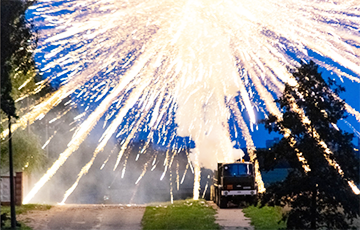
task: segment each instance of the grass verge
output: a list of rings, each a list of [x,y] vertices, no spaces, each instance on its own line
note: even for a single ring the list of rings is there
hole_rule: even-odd
[[[283,213],[283,209],[282,208],[277,206],[273,207],[269,206],[265,206],[261,208],[257,206],[257,207],[253,206],[249,206],[249,207],[243,209],[245,216],[251,219],[251,225],[253,225],[254,226],[256,230],[265,230],[286,228],[286,223],[283,221],[281,221]]]
[[[215,217],[216,211],[203,200],[196,201],[192,200],[179,200],[181,201],[176,201],[172,204],[168,203],[164,203],[160,205],[146,207],[146,209],[142,220],[143,230],[158,229],[202,229],[220,229],[219,225],[215,223]]]
[[[25,214],[30,211],[35,210],[39,210],[43,211],[48,210],[53,206],[49,205],[31,204],[30,204],[25,204],[27,205],[17,206],[15,207],[16,215],[23,214]],[[5,225],[3,229],[11,229],[10,227],[11,225],[10,218],[11,214],[10,213],[11,211],[10,206],[1,206],[1,214],[4,214],[4,212],[9,219],[5,221]],[[24,223],[23,222],[19,222],[21,226],[16,229],[23,230],[31,230],[31,228]]]
[[[34,204],[25,204],[27,205],[16,206],[15,209],[17,215],[20,214],[24,214],[28,212],[29,211],[35,210],[39,210],[43,211],[48,210],[52,207],[52,205],[48,205]],[[10,217],[10,206],[1,206],[1,214],[5,213],[9,215]]]

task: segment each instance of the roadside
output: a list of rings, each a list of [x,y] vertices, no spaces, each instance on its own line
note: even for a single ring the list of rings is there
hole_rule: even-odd
[[[46,211],[33,210],[23,215],[19,215],[18,219],[22,221],[35,230],[68,229],[66,230],[85,229],[90,230],[90,229],[113,230],[117,229],[122,230],[141,230],[141,220],[145,210],[145,206],[125,205],[58,205]]]
[[[172,205],[170,202],[150,205],[147,207],[143,218],[142,220],[143,230],[160,229],[185,229],[189,230],[191,229],[196,230],[200,229],[213,230],[217,230],[221,227],[215,222],[215,218],[216,210],[212,207],[204,200],[196,200],[189,199],[187,200],[180,200],[174,201]]]
[[[21,218],[21,216],[25,216],[34,211],[45,213],[47,213],[52,207],[53,206],[49,205],[31,204],[27,204],[27,205],[16,206],[15,208],[16,212],[16,218],[17,222],[21,225],[16,229],[22,230],[26,230],[31,229],[24,221],[25,220]],[[2,227],[5,229],[10,229],[11,224],[10,221],[10,206],[1,206],[1,218],[5,225]]]
[[[26,205],[17,207],[17,220],[23,223],[21,230],[32,230],[71,229],[102,229],[106,230],[119,229],[128,230],[172,229],[211,229],[234,230],[248,230],[277,229],[286,228],[286,223],[281,220],[284,210],[280,207],[273,207],[265,206],[261,208],[259,207],[249,206],[245,208],[231,207],[224,209],[220,209],[211,201],[200,200],[196,201],[190,199],[174,201],[174,204],[169,203],[164,203],[150,204],[149,206],[123,205],[59,205],[55,206],[45,205]],[[353,226],[359,229],[360,218],[354,220]],[[11,212],[9,207],[2,207],[1,213]]]
[[[269,206],[265,206],[260,208],[259,206],[249,206],[245,208],[244,207],[243,211],[246,217],[250,218],[252,224],[256,230],[280,229],[285,229],[286,227],[286,222],[282,221],[282,218],[285,211],[284,209],[278,206],[273,207]]]

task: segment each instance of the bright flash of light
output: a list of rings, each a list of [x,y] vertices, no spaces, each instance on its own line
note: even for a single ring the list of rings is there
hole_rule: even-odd
[[[254,163],[255,179],[255,180],[258,185],[258,192],[261,193],[265,192],[265,188],[261,175],[258,161],[256,157],[255,151],[256,149],[251,136],[248,128],[240,112],[238,107],[233,102],[229,105],[232,110],[235,116],[246,142],[248,153],[250,157],[250,161]]]
[[[194,200],[198,200],[199,198],[200,188],[201,172],[200,163],[198,158],[198,154],[195,148],[195,154],[194,152],[195,157],[194,162],[193,160],[195,166],[194,167],[195,171],[194,176],[194,181],[193,194],[193,198]]]
[[[104,133],[99,145],[105,146],[108,137],[120,130],[115,137],[123,137],[128,134],[119,120],[132,120],[131,112],[143,113],[147,122],[146,129],[152,142],[164,145],[176,140],[175,136],[189,136],[197,145],[193,162],[188,165],[195,174],[194,198],[198,198],[199,188],[200,166],[213,168],[215,161],[231,162],[232,142],[228,122],[231,114],[236,110],[237,123],[241,126],[243,136],[250,151],[250,157],[254,159],[254,145],[250,134],[256,121],[255,109],[270,112],[281,118],[281,113],[273,101],[275,93],[278,97],[284,88],[284,83],[296,84],[288,73],[287,67],[299,66],[295,56],[313,60],[322,67],[338,75],[340,79],[347,78],[356,84],[360,83],[360,22],[358,1],[278,0],[161,0],[137,1],[115,0],[39,0],[30,8],[30,15],[39,28],[39,45],[35,53],[42,56],[42,63],[37,63],[49,82],[60,82],[59,89],[48,96],[15,124],[12,128],[24,127],[45,116],[53,108],[66,98],[71,97],[68,107],[76,106],[83,109],[84,113],[69,145],[25,198],[24,203],[28,203],[42,187],[77,149],[101,118],[105,117]],[[127,128],[133,131],[125,139],[114,168],[118,166],[126,147],[136,135],[140,123],[128,123]],[[284,135],[293,147],[296,143],[289,130],[283,129]],[[305,171],[310,170],[302,153],[295,149]],[[346,103],[346,109],[360,121],[360,113]],[[260,188],[263,181],[255,161],[256,180]],[[167,127],[174,121],[179,127],[169,136]],[[236,105],[228,106],[237,97],[242,110]],[[341,68],[330,65],[324,59],[337,63]],[[8,135],[8,129],[1,133],[2,138]],[[168,155],[165,164],[169,165],[171,159]],[[126,157],[122,177],[125,172],[127,158]],[[247,123],[242,118],[246,114],[248,118]],[[91,167],[90,161],[83,169]]]

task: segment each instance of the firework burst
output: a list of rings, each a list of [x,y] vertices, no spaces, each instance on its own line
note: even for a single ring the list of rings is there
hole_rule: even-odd
[[[229,124],[230,117],[234,116],[244,138],[252,160],[255,148],[251,135],[256,119],[255,108],[263,114],[267,111],[281,117],[280,111],[273,100],[283,92],[285,83],[297,85],[287,69],[300,65],[298,58],[306,60],[311,59],[328,71],[337,75],[339,79],[348,78],[356,84],[360,83],[360,24],[359,1],[296,0],[258,0],[254,1],[236,0],[151,0],[147,1],[99,0],[38,0],[28,13],[39,29],[39,46],[35,53],[40,70],[51,84],[60,88],[36,106],[18,122],[14,128],[32,123],[43,116],[67,97],[72,96],[67,106],[77,105],[83,111],[72,139],[67,148],[24,200],[26,204],[56,172],[87,137],[100,119],[105,119],[103,135],[91,159],[79,172],[78,178],[65,195],[63,203],[75,188],[81,177],[87,173],[98,153],[102,151],[112,136],[125,139],[114,166],[115,170],[128,144],[141,132],[146,132],[149,141],[161,143],[171,148],[177,136],[188,136],[196,143],[196,148],[190,156],[194,162],[195,170],[194,198],[199,197],[200,166],[214,167],[217,161],[228,162],[234,159],[232,152],[233,147]],[[360,114],[347,103],[346,110],[360,122]],[[255,166],[259,188],[264,189],[257,161]],[[304,170],[310,170],[299,151],[298,158],[303,164]],[[175,122],[177,126],[169,132],[167,127]]]

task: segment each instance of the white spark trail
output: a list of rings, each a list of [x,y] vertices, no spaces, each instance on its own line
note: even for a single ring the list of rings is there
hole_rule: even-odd
[[[36,183],[34,187],[24,199],[23,203],[26,204],[32,199],[39,190],[56,172],[65,162],[70,155],[76,150],[77,150],[80,145],[98,121],[107,110],[112,103],[115,98],[119,96],[120,92],[123,91],[124,87],[134,78],[134,75],[137,75],[141,68],[135,66],[134,70],[124,77],[124,79],[112,92],[108,97],[106,97],[91,115],[82,123],[81,127],[72,139],[67,148],[59,157],[55,162],[48,170],[44,176]]]
[[[128,113],[129,109],[132,108],[138,99],[142,94],[143,89],[147,86],[146,81],[143,85],[135,89],[131,95],[130,99],[126,101],[126,105],[121,109],[119,113],[111,124],[104,133],[106,135],[105,136],[95,150],[91,159],[81,170],[76,181],[75,182],[71,187],[71,188],[66,191],[63,199],[61,203],[65,203],[67,199],[75,189],[83,175],[87,174],[92,165],[95,160],[97,155],[104,149],[106,145],[117,129],[123,120],[124,116]],[[115,170],[117,166],[118,165],[113,169]]]
[[[236,105],[234,101],[233,100],[230,104],[231,111],[232,110],[233,111],[240,128],[242,132],[242,134],[246,142],[246,145],[250,159],[251,163],[252,161],[254,165],[255,176],[255,180],[258,185],[258,189],[259,193],[261,193],[265,192],[265,188],[260,171],[259,166],[258,160],[256,158],[255,150],[256,150],[255,146],[251,137],[251,135],[249,130],[241,114],[237,105]]]

